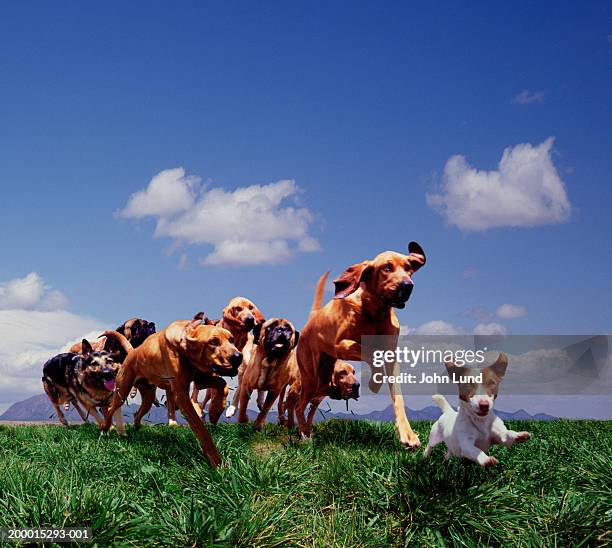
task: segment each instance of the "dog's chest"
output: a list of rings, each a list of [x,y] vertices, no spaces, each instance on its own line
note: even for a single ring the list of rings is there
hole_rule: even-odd
[[[491,445],[491,431],[492,419],[487,418],[487,420],[478,421],[474,421],[468,416],[460,410],[456,418],[456,424],[453,432],[459,443],[461,439],[470,440],[474,445],[485,452]]]
[[[266,356],[262,361],[262,372],[265,377],[265,381],[266,386],[273,387],[280,372],[280,366],[279,360],[269,360]]]

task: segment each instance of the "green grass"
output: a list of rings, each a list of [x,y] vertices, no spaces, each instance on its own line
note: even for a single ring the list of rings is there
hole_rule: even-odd
[[[250,425],[225,424],[210,428],[226,464],[218,470],[209,469],[189,428],[145,427],[137,433],[129,427],[126,440],[113,433],[101,439],[95,425],[72,427],[0,427],[0,527],[65,526],[92,526],[95,544],[102,546],[196,546],[465,546],[488,545],[557,546],[602,545],[611,544],[612,492],[611,477],[612,423],[591,421],[509,422],[514,429],[531,431],[534,439],[509,449],[494,447],[491,452],[501,463],[488,470],[458,459],[443,461],[443,445],[438,446],[429,460],[423,460],[422,451],[409,452],[398,446],[392,424],[330,420],[316,425],[314,441],[302,445],[280,428],[269,424],[262,434],[254,434]],[[431,424],[415,423],[421,438],[425,442]]]

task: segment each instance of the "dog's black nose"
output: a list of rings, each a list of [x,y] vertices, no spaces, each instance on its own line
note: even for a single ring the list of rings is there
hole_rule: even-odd
[[[230,364],[234,367],[237,367],[242,363],[243,357],[242,353],[238,352],[234,352],[236,353],[233,353],[229,360]]]
[[[360,384],[359,382],[355,382],[352,387],[353,397],[357,398],[358,397],[359,397]]]
[[[398,285],[397,293],[400,298],[405,301],[410,297],[412,291],[414,286],[412,281],[408,279],[401,281]]]
[[[251,315],[249,315],[244,321],[245,328],[248,330],[252,329],[254,327],[255,323],[255,318]]]

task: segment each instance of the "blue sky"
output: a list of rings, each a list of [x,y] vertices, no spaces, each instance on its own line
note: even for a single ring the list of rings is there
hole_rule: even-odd
[[[610,331],[610,209],[612,46],[611,5],[605,2],[454,6],[333,2],[316,5],[231,3],[22,3],[5,7],[0,25],[0,133],[2,176],[0,283],[4,284],[4,323],[11,321],[10,310],[36,312],[38,319],[66,310],[84,320],[83,326],[115,325],[136,314],[163,325],[203,309],[214,318],[236,293],[252,298],[267,316],[286,316],[300,327],[306,319],[316,278],[329,268],[335,276],[349,265],[387,249],[404,250],[409,240],[419,240],[428,255],[428,265],[415,276],[416,287],[409,305],[400,315],[402,324],[414,328],[436,321],[468,333],[479,324],[493,324],[510,333],[605,333]],[[178,226],[213,188],[232,194],[236,189],[288,180],[300,188],[269,210],[273,220],[288,207],[307,210],[302,236],[286,241],[293,251],[302,237],[318,241],[319,251],[289,253],[280,263],[200,265],[215,248],[185,238],[153,237],[160,216],[121,216],[133,194],[144,189],[158,172],[179,167],[201,182],[191,184],[192,204],[173,214]],[[529,219],[491,191],[480,199],[479,206],[488,206],[484,227],[474,228],[482,217],[473,203],[461,203],[461,189],[474,184],[497,185],[498,165],[506,148],[520,146],[501,182],[509,186],[525,155],[535,154],[535,167],[519,185],[519,199],[540,201]],[[45,293],[19,302],[8,299],[7,284],[34,272]],[[427,195],[441,195],[456,213],[447,217],[427,201]],[[457,154],[465,158],[462,174],[445,175],[445,166]],[[17,342],[0,350],[5,362],[23,350]],[[457,211],[469,218],[461,226],[453,224]],[[226,212],[238,226],[242,216]]]

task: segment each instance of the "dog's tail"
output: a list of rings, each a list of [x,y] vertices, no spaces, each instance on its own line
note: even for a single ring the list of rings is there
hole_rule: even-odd
[[[443,414],[449,411],[453,411],[453,409],[444,396],[439,394],[437,394],[432,396],[433,401],[436,403],[441,410]]]
[[[122,334],[114,330],[108,330],[101,334],[99,338],[105,336],[105,337],[113,339],[119,343],[119,344],[126,353],[133,351],[133,347],[128,339]]]
[[[329,275],[329,271],[328,271],[322,275],[319,280],[316,287],[315,294],[311,309],[311,313],[321,308],[322,301],[323,299],[325,286],[327,279]]]

